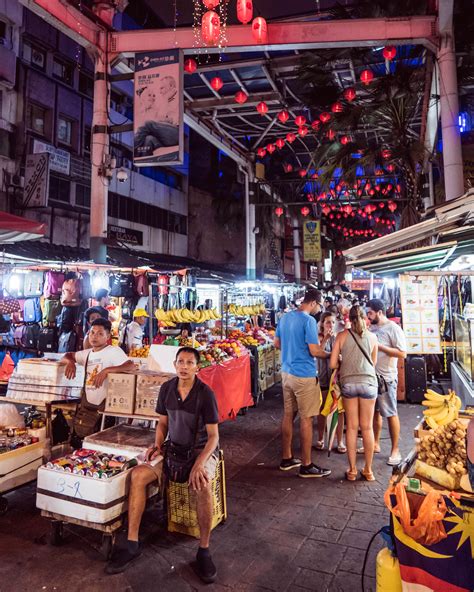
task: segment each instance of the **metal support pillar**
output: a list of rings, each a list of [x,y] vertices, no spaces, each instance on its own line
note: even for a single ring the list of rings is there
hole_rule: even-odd
[[[300,284],[301,282],[301,259],[300,255],[301,247],[300,241],[299,222],[296,216],[292,218],[293,240],[293,249],[294,269],[295,283]]]
[[[94,100],[93,105],[93,124],[92,128],[93,136],[91,154],[92,169],[91,174],[91,205],[90,228],[90,258],[97,263],[107,263],[107,248],[105,242],[107,235],[108,198],[108,180],[103,174],[106,154],[108,156],[109,137],[107,129],[108,121],[108,84],[107,79],[108,67],[105,56],[105,52],[99,52],[95,60]]]
[[[440,0],[439,12],[440,42],[438,53],[438,58],[440,82],[440,97],[444,171],[445,195],[446,201],[451,200],[463,195],[464,189],[462,150],[460,132],[458,124],[459,108],[455,49],[452,22],[452,0]]]
[[[256,188],[253,179],[253,173],[250,168],[240,168],[244,175],[245,218],[245,234],[246,256],[246,276],[248,280],[252,280],[256,278],[256,236],[255,232],[256,220],[256,216],[255,203],[250,203],[255,201],[255,192]]]

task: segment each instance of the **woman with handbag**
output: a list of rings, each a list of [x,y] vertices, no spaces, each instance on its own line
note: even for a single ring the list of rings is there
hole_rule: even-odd
[[[365,466],[361,473],[362,477],[370,482],[375,480],[372,470],[374,447],[373,416],[378,392],[378,386],[375,368],[378,347],[376,337],[368,331],[363,308],[357,305],[350,308],[349,319],[351,327],[338,334],[331,354],[330,365],[332,369],[339,368],[339,373],[346,419],[346,440],[349,464],[349,468],[346,472],[346,479],[352,481],[357,479],[358,472],[356,464],[357,446],[357,434],[360,426],[363,440],[365,460]]]
[[[100,318],[92,322],[88,337],[91,348],[77,352],[67,352],[61,360],[62,364],[66,365],[65,372],[66,378],[73,379],[76,374],[76,363],[85,367],[85,377],[80,401],[73,422],[73,431],[71,443],[76,448],[81,447],[83,438],[99,430],[101,418],[99,412],[104,409],[107,390],[107,377],[109,373],[114,372],[129,373],[134,371],[135,365],[119,347],[110,345],[111,327],[110,321]]]

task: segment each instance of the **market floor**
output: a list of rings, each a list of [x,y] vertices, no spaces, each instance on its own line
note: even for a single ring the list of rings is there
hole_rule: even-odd
[[[202,590],[250,592],[277,591],[302,592],[306,590],[337,592],[357,592],[362,589],[361,575],[365,552],[372,535],[388,522],[388,513],[384,507],[383,496],[392,470],[385,463],[388,453],[388,435],[385,428],[383,434],[382,453],[376,456],[374,471],[378,481],[349,483],[343,480],[346,463],[345,455],[314,452],[316,462],[333,470],[328,479],[304,480],[296,477],[296,472],[283,472],[276,470],[280,457],[279,425],[282,403],[280,389],[275,388],[258,407],[220,427],[221,445],[225,452],[227,484],[228,520],[213,532],[211,547],[218,570],[217,584],[203,587],[188,564],[195,558],[197,542],[188,536],[166,533],[159,504],[147,511],[142,532],[145,548],[140,560],[123,574],[108,576],[104,574],[104,563],[98,551],[102,539],[96,531],[67,525],[65,543],[58,548],[48,545],[49,524],[35,508],[35,486],[27,486],[9,495],[9,511],[0,520],[0,592],[66,591],[71,592],[144,592],[153,591],[174,592]],[[420,406],[400,404],[402,424],[402,453],[407,454],[413,445],[413,429],[420,415]],[[365,591],[375,591],[375,556],[383,544],[378,536],[369,554],[365,580]]]

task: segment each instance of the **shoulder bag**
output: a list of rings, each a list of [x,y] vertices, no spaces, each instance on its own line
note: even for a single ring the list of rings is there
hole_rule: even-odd
[[[97,432],[100,426],[100,416],[97,411],[103,410],[105,406],[105,402],[99,405],[92,404],[87,401],[86,392],[87,369],[90,352],[87,357],[84,372],[84,384],[81,393],[81,399],[76,411],[73,422],[73,432],[71,440],[71,444],[74,446],[80,441],[80,448],[83,438]]]
[[[195,462],[195,450],[197,442],[199,427],[199,423],[201,408],[201,396],[199,392],[196,408],[196,419],[194,427],[194,441],[192,446],[186,446],[175,444],[170,440],[165,441],[163,445],[163,450],[164,462],[163,466],[165,474],[168,480],[179,483],[184,483],[188,481],[192,468]]]
[[[380,374],[376,372],[376,375],[378,387],[378,396],[386,395],[388,392],[388,387],[385,378]],[[351,330],[348,330],[357,345],[370,364],[375,368],[375,366],[372,359],[358,341],[355,336]]]

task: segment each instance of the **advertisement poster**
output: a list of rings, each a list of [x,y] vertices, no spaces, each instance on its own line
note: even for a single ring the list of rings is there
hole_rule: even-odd
[[[161,166],[183,164],[183,59],[181,50],[169,50],[165,51],[140,53],[135,55],[134,96],[134,166]]]
[[[307,262],[316,262],[322,260],[320,225],[320,221],[309,220],[304,222],[303,229],[303,259]]]
[[[439,325],[438,296],[438,289],[437,278],[433,276],[421,276],[399,275],[403,324],[403,328],[406,336],[409,354],[426,354],[442,352]]]

